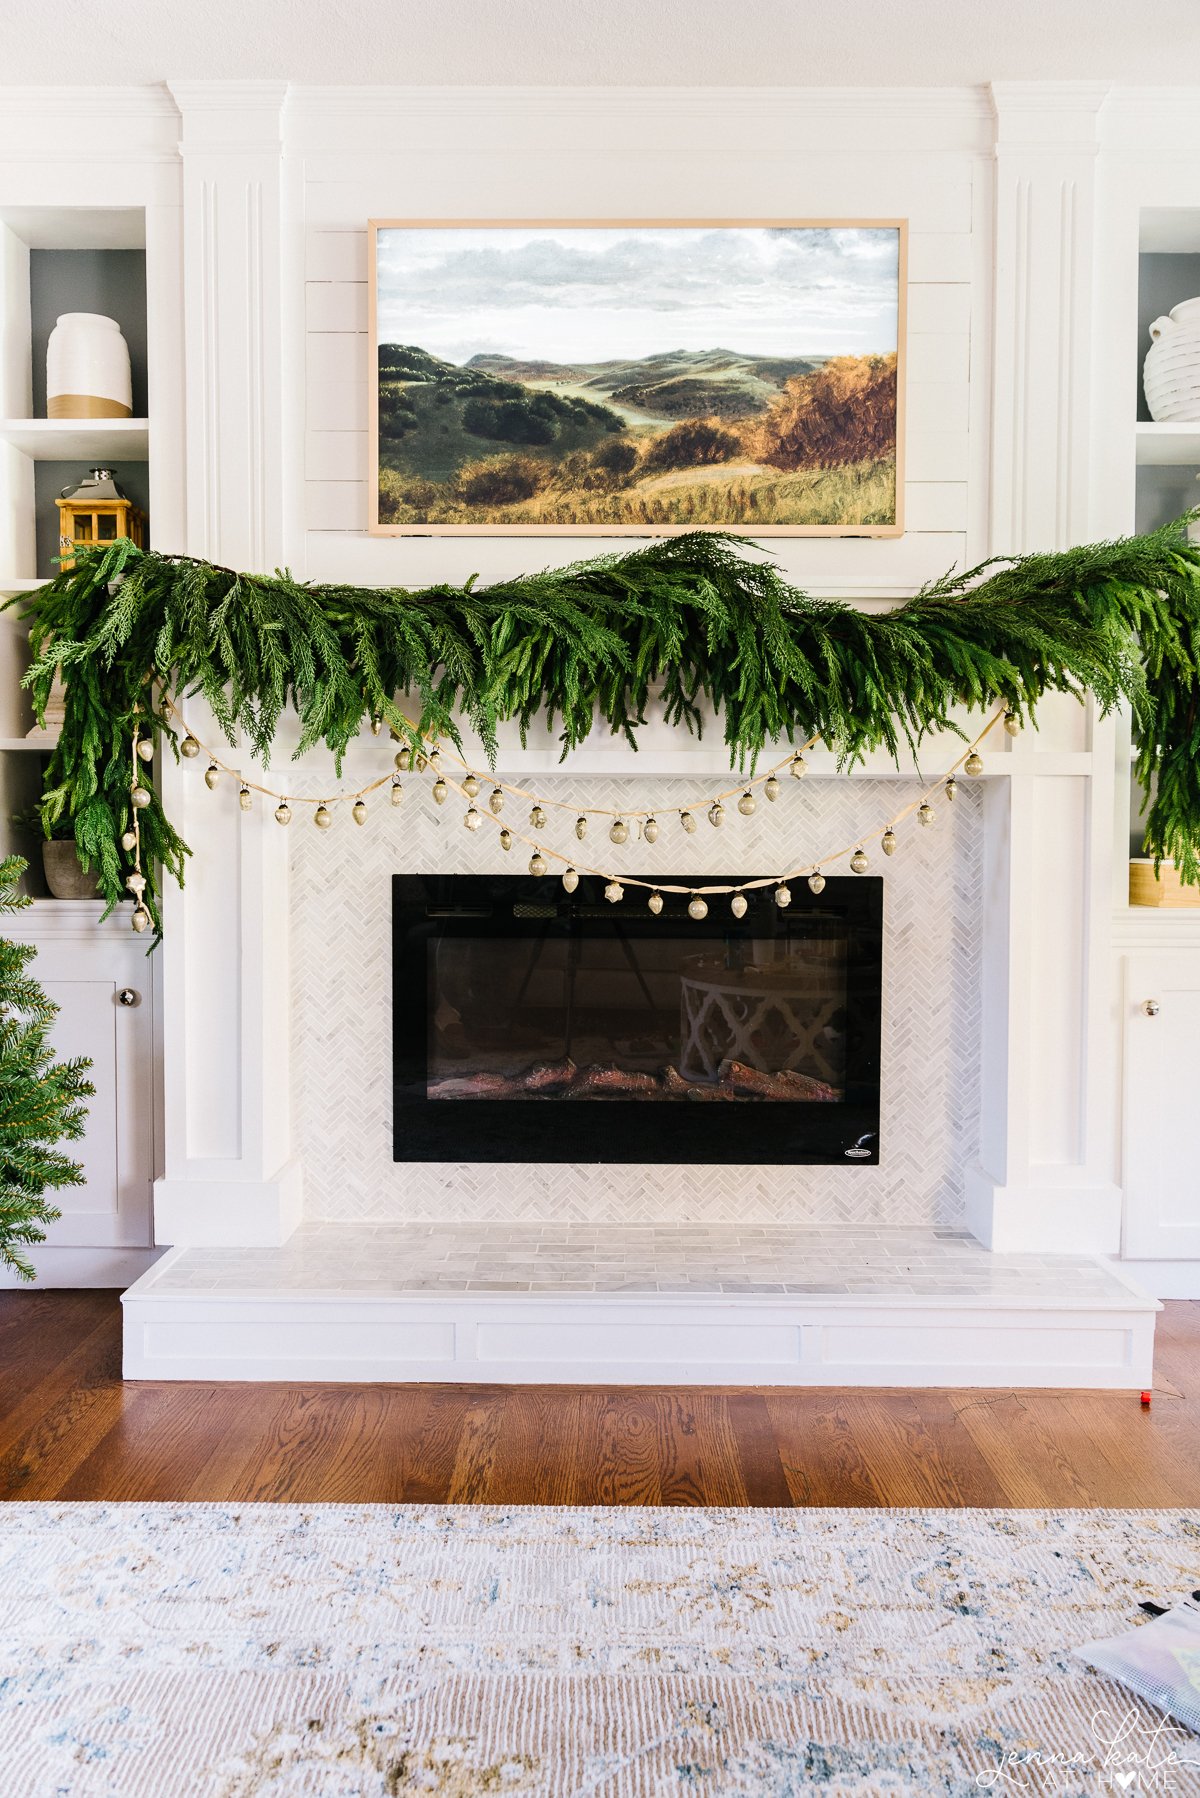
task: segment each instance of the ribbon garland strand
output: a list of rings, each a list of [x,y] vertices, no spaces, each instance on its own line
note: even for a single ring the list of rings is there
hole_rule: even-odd
[[[504,823],[498,810],[473,808],[478,787],[467,789],[466,779],[479,780],[466,760],[444,745],[432,745],[425,760],[439,781],[468,801],[478,820],[488,819],[506,837],[505,848],[520,841],[543,865],[530,873],[544,873],[546,856],[562,865],[566,874],[586,874],[606,881],[606,897],[619,902],[626,886],[690,898],[693,903],[712,897],[734,896],[775,886],[778,903],[789,903],[788,880],[806,878],[823,883],[822,870],[848,857],[863,857],[861,872],[867,864],[863,844],[891,836],[896,826],[916,812],[924,818],[936,793],[946,792],[960,768],[972,775],[980,771],[978,749],[998,723],[1013,733],[1019,728],[1007,706],[1001,706],[948,769],[910,802],[877,827],[855,838],[853,842],[776,875],[758,877],[736,884],[696,884],[684,886],[622,875],[575,859]],[[547,806],[584,817],[647,820],[660,815],[684,817],[749,792],[789,767],[803,773],[803,754],[820,740],[815,736],[773,766],[706,801],[639,810],[573,805],[569,800],[543,800],[527,788],[493,779],[493,790],[530,802],[535,809]],[[172,717],[184,733],[190,756],[207,755],[209,767],[237,780],[241,798],[253,792],[275,801],[288,822],[292,804],[311,805],[320,812],[341,803],[356,806],[382,788],[399,786],[398,773],[390,772],[352,790],[322,798],[277,790],[248,779],[195,736],[177,705],[165,694],[160,701],[162,713]],[[133,854],[134,870],[125,883],[135,897],[134,930],[144,931],[151,919],[142,899],[146,883],[142,868],[138,811],[150,798],[142,786],[139,762],[140,727],[135,725],[132,746],[132,827],[123,845]],[[446,776],[442,761],[453,761],[463,777]]]

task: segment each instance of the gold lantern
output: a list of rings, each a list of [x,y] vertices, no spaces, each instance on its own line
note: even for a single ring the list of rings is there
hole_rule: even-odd
[[[60,568],[73,567],[75,548],[103,546],[125,537],[144,549],[146,542],[146,516],[118,486],[112,470],[95,467],[76,485],[63,489],[56,502],[60,515],[59,548]]]

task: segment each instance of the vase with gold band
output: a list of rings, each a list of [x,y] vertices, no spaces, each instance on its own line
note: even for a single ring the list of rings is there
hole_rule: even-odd
[[[59,316],[47,347],[47,416],[51,419],[82,418],[121,418],[133,415],[129,350],[116,321],[106,316],[88,313],[69,313]]]

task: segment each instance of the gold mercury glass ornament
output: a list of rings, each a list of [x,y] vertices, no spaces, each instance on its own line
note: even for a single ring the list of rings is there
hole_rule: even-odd
[[[628,826],[619,818],[612,823],[609,832],[610,840],[616,844],[623,844],[628,840],[629,832]]]
[[[274,813],[275,819],[280,825],[285,826],[290,823],[292,815],[291,809],[286,800],[281,800]]]
[[[489,797],[489,808],[493,815],[499,815],[503,809],[505,796],[501,787],[497,786],[492,791]]]
[[[893,830],[889,827],[884,833],[881,840],[881,847],[884,854],[890,856],[894,854],[897,846],[897,839]]]
[[[504,827],[499,834],[499,839],[500,847],[506,852],[511,850],[513,842],[512,832],[508,829]]]
[[[710,806],[707,816],[710,823],[714,828],[718,827],[722,824],[724,816],[724,808],[719,800],[714,800]]]
[[[440,771],[441,761],[440,756],[440,752],[436,746],[428,752],[427,758],[422,756],[421,760],[436,772]]]
[[[957,795],[958,789],[956,780],[951,776],[946,781],[944,787],[944,793],[947,801],[953,802]]]
[[[983,770],[983,762],[981,756],[973,750],[966,759],[963,765],[964,771],[968,776],[975,777],[980,775]]]
[[[121,837],[121,844],[123,849],[127,852],[133,851],[137,844],[137,838],[135,833],[131,830],[126,830]]]
[[[927,802],[922,802],[917,814],[919,823],[927,827],[933,824],[936,820],[936,814],[934,810]]]
[[[576,818],[574,828],[575,834],[578,840],[582,841],[586,837],[588,828],[588,820],[586,816],[581,815]]]
[[[413,760],[411,748],[404,746],[395,754],[394,763],[397,770],[405,773],[411,769]]]
[[[546,815],[540,804],[535,804],[530,811],[529,824],[531,829],[538,830],[544,829],[546,825]]]
[[[764,794],[769,803],[777,800],[780,789],[780,783],[773,773],[764,784]]]
[[[704,898],[697,894],[690,899],[687,909],[690,917],[696,921],[702,920],[708,916],[708,905]]]
[[[239,789],[239,806],[243,812],[248,812],[252,809],[253,801],[250,789],[244,782]]]
[[[736,893],[731,897],[730,906],[733,916],[739,920],[745,916],[748,908],[748,904],[744,894]]]
[[[446,800],[448,789],[446,783],[440,776],[433,785],[431,790],[433,798],[438,805],[442,805]]]
[[[738,812],[744,816],[752,815],[756,810],[757,801],[751,790],[747,789],[738,800],[737,805]]]
[[[1017,737],[1021,731],[1021,722],[1013,713],[1009,712],[1005,716],[1003,722],[1003,728],[1010,737]]]
[[[810,889],[815,895],[819,895],[823,890],[826,884],[826,880],[818,868],[809,877],[807,883]]]
[[[660,893],[655,891],[650,894],[647,902],[648,908],[653,915],[657,916],[662,913],[664,901]]]
[[[624,888],[615,880],[608,883],[605,888],[605,899],[614,904],[620,902],[624,895]]]
[[[204,778],[207,787],[211,790],[215,789],[219,781],[220,775],[220,771],[215,763],[210,763],[205,772]]]
[[[473,832],[479,830],[482,820],[482,816],[472,804],[464,816],[463,822],[466,829]]]
[[[694,817],[690,812],[685,810],[680,815],[680,822],[682,827],[686,833],[690,834],[694,833],[697,827],[696,821]]]
[[[779,909],[785,909],[790,906],[792,897],[791,892],[787,885],[781,883],[774,892],[774,901]]]
[[[142,761],[147,763],[153,760],[155,751],[153,739],[149,737],[144,737],[139,739],[137,746],[137,754]]]
[[[332,815],[324,803],[318,805],[314,817],[314,822],[317,828],[323,830],[329,829],[333,823]]]
[[[480,790],[480,784],[478,778],[472,773],[468,773],[462,781],[462,792],[470,798],[474,798]]]
[[[860,845],[850,858],[849,866],[854,873],[859,874],[864,873],[869,866],[869,859],[864,849]]]
[[[140,785],[135,785],[131,791],[131,802],[134,808],[143,809],[149,806],[151,802],[151,792]]]
[[[404,796],[404,789],[399,779],[393,778],[390,790],[390,804],[394,807],[398,807],[402,804]]]
[[[660,829],[657,819],[652,816],[645,820],[642,832],[644,840],[652,844],[657,840]]]
[[[798,751],[793,757],[790,767],[790,773],[793,778],[801,779],[807,774],[807,766],[804,756]]]
[[[562,875],[562,884],[567,893],[575,892],[579,884],[579,875],[573,867],[568,867]]]
[[[351,814],[355,823],[360,826],[365,823],[367,816],[367,807],[364,801],[359,797],[352,806]]]
[[[133,930],[139,934],[145,931],[150,922],[149,914],[144,907],[139,906],[134,912],[131,921]]]
[[[539,849],[535,851],[528,864],[529,872],[534,877],[544,876],[547,870],[547,864]]]
[[[196,739],[189,734],[184,739],[181,744],[180,749],[182,756],[188,759],[194,758],[199,754],[200,745]]]

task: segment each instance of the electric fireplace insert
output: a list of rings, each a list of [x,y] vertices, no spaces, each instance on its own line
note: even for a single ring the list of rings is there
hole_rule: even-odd
[[[661,914],[650,914],[644,889],[627,887],[623,903],[608,903],[600,879],[583,876],[571,895],[554,876],[393,876],[394,1160],[867,1165],[878,1161],[883,881],[872,877],[830,877],[819,897],[798,880],[786,910],[776,905],[771,887],[749,894],[746,916],[734,919],[727,897],[712,896],[705,920],[689,917],[686,896],[664,894]],[[708,875],[693,884],[735,883],[746,876]],[[662,885],[687,885],[688,877],[661,876]]]

